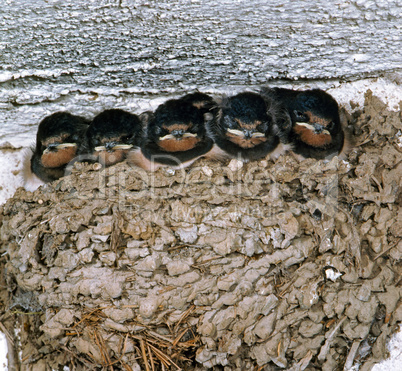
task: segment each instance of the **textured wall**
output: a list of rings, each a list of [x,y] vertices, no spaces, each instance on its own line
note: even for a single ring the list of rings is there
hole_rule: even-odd
[[[153,95],[181,93],[197,87],[205,91],[224,91],[261,84],[274,79],[354,79],[364,76],[377,76],[384,71],[392,71],[401,67],[400,32],[402,5],[401,0],[381,1],[325,1],[289,0],[268,2],[264,0],[238,1],[229,0],[213,1],[110,0],[106,1],[70,0],[58,1],[4,0],[0,10],[0,119],[3,123],[0,133],[0,141],[12,131],[34,133],[33,127],[40,118],[60,107],[88,115],[111,103],[131,108],[114,98],[133,94],[140,98]],[[92,101],[82,101],[82,94],[95,91]],[[99,96],[103,98],[113,96],[106,102],[101,99],[94,103]],[[57,107],[47,107],[49,102],[57,102]]]
[[[8,73],[23,77],[37,74],[51,83],[71,83],[83,87],[103,85],[120,87],[136,87],[143,90],[177,88],[177,84],[211,86],[261,83],[271,78],[335,78],[348,77],[400,67],[400,33],[401,1],[297,1],[269,2],[260,0],[246,1],[120,1],[68,1],[10,1],[2,7],[0,18],[4,35],[1,55],[4,77]]]

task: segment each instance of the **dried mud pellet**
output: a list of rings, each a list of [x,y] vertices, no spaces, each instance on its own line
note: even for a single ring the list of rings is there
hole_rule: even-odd
[[[158,298],[154,298],[150,297],[142,300],[139,305],[139,314],[145,318],[149,318],[153,316],[157,310],[159,305],[159,301]]]

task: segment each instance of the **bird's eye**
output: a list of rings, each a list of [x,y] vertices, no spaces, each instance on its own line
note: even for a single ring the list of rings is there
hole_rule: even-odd
[[[335,125],[335,124],[332,120],[326,127],[326,129],[331,131],[332,130],[334,129]]]
[[[127,135],[121,137],[121,142],[126,143],[129,141],[129,136]]]
[[[268,124],[267,122],[263,122],[263,123],[257,126],[256,129],[258,131],[264,133],[266,132],[268,128]]]
[[[305,114],[305,113],[302,112],[297,110],[294,110],[293,112],[296,120],[302,122],[308,122],[308,118]]]
[[[94,138],[93,137],[92,142],[94,146],[99,146],[100,144],[100,140],[96,138]]]

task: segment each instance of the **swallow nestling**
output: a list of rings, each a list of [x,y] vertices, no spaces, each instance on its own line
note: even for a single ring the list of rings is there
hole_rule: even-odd
[[[56,112],[45,118],[41,121],[38,127],[35,147],[31,149],[33,153],[31,157],[27,156],[23,169],[24,187],[28,190],[33,191],[41,185],[58,179],[65,175],[66,166],[74,160],[78,153],[86,147],[85,134],[89,124],[87,120],[81,117],[73,115],[67,112]]]
[[[143,128],[141,120],[138,116],[120,109],[109,109],[100,113],[94,117],[86,133],[88,144],[89,157],[95,158],[106,167],[125,160],[129,150],[134,149],[139,147],[143,138]]]
[[[208,121],[208,130],[218,148],[211,151],[210,158],[238,158],[244,161],[257,160],[266,157],[269,153],[273,157],[279,156],[286,146],[286,130],[290,128],[290,120],[285,110],[273,100],[269,97],[264,97],[259,94],[252,92],[243,92],[223,100],[217,119]],[[284,145],[280,144],[280,136],[283,136],[283,141]],[[278,125],[282,127],[282,131],[278,131]]]
[[[137,165],[146,170],[156,170],[159,166],[184,167],[188,166],[196,160],[206,154],[213,147],[213,141],[207,134],[205,122],[213,117],[217,110],[216,105],[213,99],[204,93],[196,92],[197,93],[188,94],[178,99],[170,99],[158,107],[154,113],[146,113],[142,116],[147,123],[146,136],[140,151],[131,151],[128,159],[129,163]]]
[[[288,140],[292,147],[293,152],[300,158],[308,158],[323,159],[342,154],[347,149],[347,143],[344,130],[341,123],[338,104],[332,96],[320,89],[298,91],[282,88],[263,88],[262,94],[269,96],[283,104],[287,110],[292,120],[292,129],[290,130]]]

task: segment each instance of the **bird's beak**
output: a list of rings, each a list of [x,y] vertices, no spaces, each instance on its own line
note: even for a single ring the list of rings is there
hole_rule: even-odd
[[[231,129],[227,129],[228,132],[234,135],[242,137],[248,139],[252,138],[256,138],[265,137],[265,134],[260,132],[255,132],[252,130],[248,130],[242,131],[244,130]]]
[[[330,135],[329,131],[325,129],[326,128],[322,125],[316,123],[312,124],[310,124],[302,122],[296,122],[297,125],[306,127],[308,129],[312,131],[316,134],[325,134]]]
[[[106,151],[125,150],[131,149],[134,146],[130,144],[117,144],[114,142],[109,142],[104,145],[95,147],[94,150],[97,152]]]
[[[161,141],[171,139],[176,139],[176,137],[175,136],[171,134],[168,134],[162,137],[159,137],[160,142]]]
[[[232,134],[237,136],[244,137],[244,132],[240,130],[234,129],[227,129],[227,133],[228,132]]]
[[[260,132],[256,132],[252,133],[251,137],[254,138],[266,137],[265,136],[265,134]]]
[[[58,144],[54,143],[53,144],[49,144],[45,150],[44,150],[43,154],[48,154],[46,153],[54,152],[58,150],[70,147],[75,147],[78,145],[75,143],[62,143]]]
[[[197,134],[195,134],[186,132],[180,135],[174,134],[168,134],[162,137],[159,137],[159,141],[161,141],[169,139],[174,139],[174,140],[191,137],[197,137]]]
[[[197,137],[197,134],[189,133],[187,132],[183,134],[183,138],[190,137]]]
[[[134,146],[130,144],[118,144],[111,148],[114,150],[127,150],[132,148]]]

